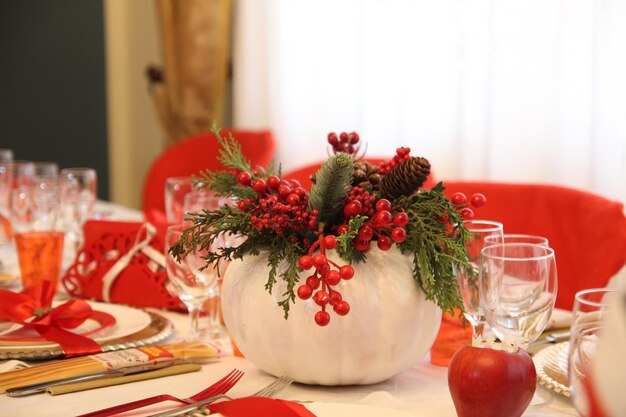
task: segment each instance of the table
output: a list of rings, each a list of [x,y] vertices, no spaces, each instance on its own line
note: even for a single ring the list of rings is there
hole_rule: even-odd
[[[247,395],[270,383],[275,378],[260,370],[246,359],[235,357],[226,351],[218,362],[204,365],[201,371],[192,373],[56,396],[42,395],[14,399],[0,394],[0,416],[29,417],[33,416],[52,417],[76,415],[161,393],[185,397],[198,392],[235,368],[245,371],[245,376],[230,392],[234,397]],[[455,417],[456,413],[447,386],[447,368],[431,365],[427,355],[410,369],[386,381],[373,385],[363,386],[327,387],[293,384],[280,394],[280,398],[293,400],[382,406],[404,411],[417,417]],[[547,403],[540,408],[528,408],[524,417],[577,416],[569,400],[538,388],[538,393]],[[188,324],[186,315],[170,311],[154,310],[173,322],[175,330],[169,341],[179,338],[186,333]],[[101,203],[102,210],[115,213],[114,219],[138,220],[140,216],[135,211]],[[152,411],[163,410],[162,406],[156,405],[142,413],[133,412],[126,415],[140,416]]]
[[[54,417],[75,415],[164,392],[178,396],[189,396],[209,385],[234,368],[245,371],[245,376],[230,392],[234,397],[248,395],[272,381],[273,377],[260,370],[247,360],[226,353],[218,362],[204,365],[201,371],[192,373],[56,396],[42,395],[20,398],[0,397],[0,416],[31,417]],[[431,365],[427,355],[411,369],[381,383],[368,386],[327,387],[294,384],[283,391],[279,397],[294,400],[377,405],[406,411],[417,417],[452,417],[456,416],[447,387],[447,368]],[[558,416],[577,416],[569,401],[563,397],[552,395],[538,389],[540,396],[549,399],[550,403],[539,409],[529,408],[523,416],[529,417]],[[186,315],[174,312],[155,310],[173,322],[175,329],[174,339],[186,333],[188,324]],[[163,410],[157,405],[152,411]],[[137,416],[145,414],[135,413],[130,415]]]

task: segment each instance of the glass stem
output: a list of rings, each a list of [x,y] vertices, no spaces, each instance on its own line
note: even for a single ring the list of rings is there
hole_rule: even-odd
[[[483,339],[485,323],[484,321],[480,321],[480,322],[473,326],[472,325],[473,337],[475,339]]]
[[[199,339],[199,319],[201,310],[195,306],[188,306],[188,310],[190,318],[190,337],[194,340]]]

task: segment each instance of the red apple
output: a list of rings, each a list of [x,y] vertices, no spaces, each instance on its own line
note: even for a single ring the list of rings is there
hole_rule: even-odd
[[[465,346],[456,352],[452,358],[448,370],[448,386],[459,417],[518,417],[522,415],[532,399],[536,385],[536,371],[531,357],[524,351],[520,349],[514,352],[484,347],[477,347]]]

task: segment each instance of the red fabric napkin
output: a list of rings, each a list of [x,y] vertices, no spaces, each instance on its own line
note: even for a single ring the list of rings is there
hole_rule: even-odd
[[[260,397],[247,397],[213,404],[208,407],[211,413],[219,413],[226,417],[315,417],[315,414],[306,409],[302,404],[290,401]]]

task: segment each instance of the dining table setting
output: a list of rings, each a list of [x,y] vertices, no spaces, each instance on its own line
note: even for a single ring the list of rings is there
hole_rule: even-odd
[[[393,158],[377,167],[363,161],[362,142],[356,132],[331,133],[327,137],[329,156],[312,178],[311,190],[285,178],[275,166],[249,166],[234,137],[223,137],[214,126],[221,148],[220,161],[228,170],[199,173],[197,177],[169,177],[164,187],[165,212],[144,212],[97,199],[95,171],[83,168],[45,171],[29,162],[0,161],[0,219],[4,220],[0,252],[0,416],[221,416],[504,417],[562,416],[617,417],[625,410],[616,393],[625,368],[616,361],[626,345],[624,293],[602,287],[577,292],[572,311],[555,307],[558,291],[557,254],[546,237],[507,232],[503,223],[479,217],[489,195],[456,193],[448,198],[441,183],[429,189],[422,188],[430,172],[430,162],[400,147]]]

